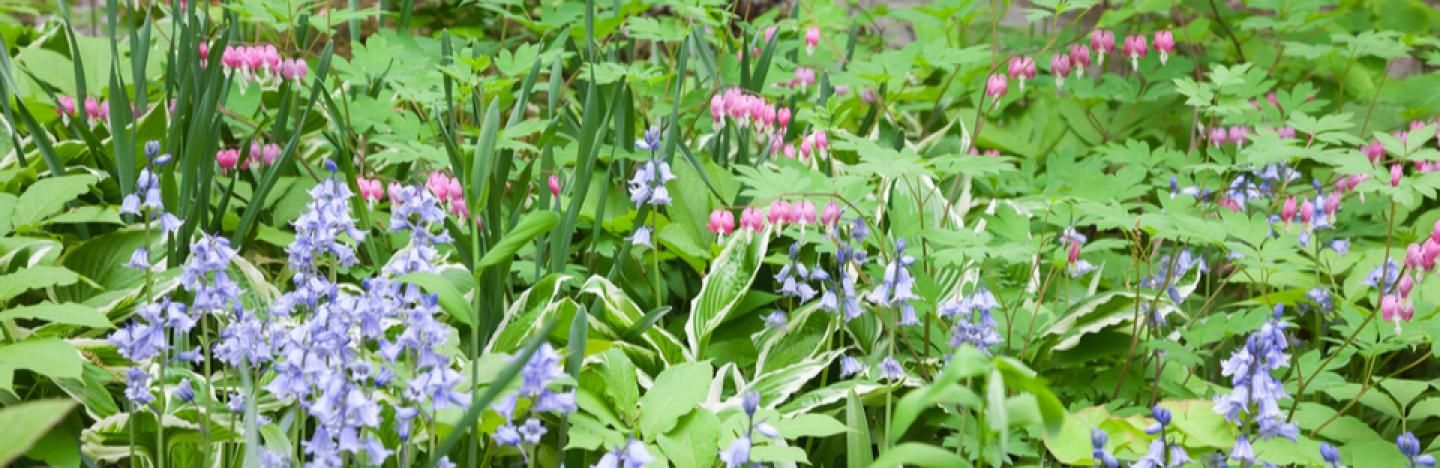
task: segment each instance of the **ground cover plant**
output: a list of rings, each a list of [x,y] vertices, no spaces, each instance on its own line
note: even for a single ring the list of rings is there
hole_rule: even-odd
[[[0,17],[0,403],[0,462],[17,466],[604,466],[1358,466],[1434,466],[1440,413],[1436,261],[1440,257],[1439,10],[1420,0],[902,2],[631,0],[296,2],[277,0],[57,3],[5,0]]]

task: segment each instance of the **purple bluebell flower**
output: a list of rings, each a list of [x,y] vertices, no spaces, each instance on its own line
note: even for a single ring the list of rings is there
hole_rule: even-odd
[[[751,391],[743,394],[741,408],[748,416],[753,417],[758,409],[761,402],[761,395],[757,392]]]
[[[1342,257],[1347,255],[1351,244],[1348,239],[1333,239],[1330,245],[1331,249],[1335,251],[1337,255],[1342,256]]]
[[[126,264],[126,267],[140,271],[148,270],[151,266],[148,249],[144,247],[140,247],[135,250]]]
[[[189,379],[185,378],[178,384],[172,392],[172,396],[182,402],[186,402],[187,403],[193,401],[196,395]]]
[[[1434,456],[1422,453],[1421,443],[1415,435],[1411,432],[1405,432],[1397,438],[1397,447],[1407,461],[1407,467],[1412,468],[1433,468],[1436,464],[1436,460]]]
[[[497,427],[496,431],[493,435],[494,442],[502,446],[518,446],[521,441],[521,436],[517,427],[512,424],[507,423]]]
[[[864,371],[865,368],[864,364],[857,359],[847,354],[840,357],[840,373],[842,377],[847,377],[858,374]]]
[[[1228,457],[1229,460],[1235,461],[1244,464],[1253,464],[1256,460],[1252,446],[1245,434],[1240,434],[1235,441]]]
[[[1391,286],[1395,284],[1399,277],[1400,271],[1400,265],[1393,259],[1387,259],[1383,264],[1374,268],[1367,275],[1365,281],[1366,285],[1373,288],[1377,288],[1383,292],[1389,291]],[[1382,274],[1384,275],[1382,280]]]
[[[1243,415],[1249,415],[1249,421],[1255,424],[1257,435],[1264,439],[1280,437],[1295,441],[1299,430],[1294,424],[1286,422],[1286,416],[1280,408],[1278,401],[1289,396],[1281,382],[1274,376],[1272,371],[1288,366],[1289,356],[1286,352],[1289,344],[1284,332],[1286,325],[1281,319],[1284,309],[1283,305],[1277,305],[1271,319],[1263,324],[1260,329],[1248,336],[1245,344],[1222,362],[1222,375],[1230,377],[1233,388],[1229,393],[1215,396],[1214,411],[1224,416],[1226,420],[1244,429],[1248,425]],[[1243,456],[1255,457],[1248,436],[1242,431],[1231,453],[1232,458]]]
[[[1327,468],[1343,468],[1343,466],[1340,452],[1335,446],[1325,442],[1321,442],[1319,445],[1319,449],[1322,459],[1325,463]]]
[[[651,238],[651,228],[647,226],[641,226],[636,228],[636,229],[629,238],[632,245],[654,248]]]
[[[631,202],[637,207],[647,204],[654,206],[665,206],[672,202],[665,184],[675,179],[668,163],[657,159],[650,159],[639,164],[634,175],[628,182]]]
[[[774,329],[782,329],[787,325],[788,321],[787,315],[783,311],[775,310],[763,318],[764,322],[767,328]]]
[[[735,439],[727,448],[720,451],[719,457],[721,462],[728,468],[736,468],[745,466],[750,462],[751,439],[747,436],[742,436]]]
[[[1118,461],[1112,454],[1104,449],[1108,441],[1108,434],[1104,431],[1098,428],[1092,428],[1091,432],[1092,452],[1092,456],[1098,465],[1108,468],[1116,468],[1120,465]]]
[[[1320,310],[1328,312],[1335,309],[1334,299],[1328,289],[1322,286],[1316,286],[1307,292],[1307,298],[1314,303]]]
[[[898,307],[902,313],[898,325],[914,325],[919,323],[913,308],[908,301],[920,299],[913,291],[915,281],[908,269],[915,261],[914,257],[904,254],[905,241],[901,239],[896,241],[896,256],[886,267],[881,281],[866,297],[870,302],[883,307]]]
[[[533,417],[528,419],[519,429],[523,442],[527,444],[534,445],[539,444],[547,430],[539,419]]]
[[[633,438],[629,438],[625,445],[607,453],[595,464],[590,468],[643,468],[655,460],[643,443]]]
[[[904,378],[905,374],[904,370],[900,363],[892,357],[888,356],[881,361],[878,367],[881,376],[886,379],[893,380],[899,380]]]
[[[149,404],[154,401],[154,397],[149,388],[151,377],[149,373],[137,367],[133,367],[127,370],[125,396],[137,407],[144,406]]]

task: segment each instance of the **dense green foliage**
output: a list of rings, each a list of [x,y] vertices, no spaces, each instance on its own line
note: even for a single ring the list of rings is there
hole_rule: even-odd
[[[1440,93],[1440,12],[1419,0],[915,2],[624,0],[293,2],[279,0],[112,2],[82,12],[60,3],[0,2],[0,118],[0,463],[88,466],[886,466],[1262,465],[1433,466],[1440,416],[1440,281],[1433,279],[1440,250]]]

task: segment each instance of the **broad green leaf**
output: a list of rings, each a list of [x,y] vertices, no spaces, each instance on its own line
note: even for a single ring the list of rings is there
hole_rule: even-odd
[[[702,408],[695,408],[680,419],[673,430],[658,437],[656,441],[664,451],[664,455],[678,468],[705,468],[714,466],[718,455],[718,444],[720,421],[713,413]]]
[[[60,423],[76,404],[71,400],[37,400],[22,403],[0,409],[0,465],[7,466],[41,439],[53,427]]]
[[[80,278],[76,273],[66,268],[47,266],[36,266],[0,276],[0,305],[24,292],[33,289],[68,285],[76,283]]]
[[[7,320],[26,319],[41,320],[54,323],[60,323],[85,326],[97,328],[111,328],[112,324],[104,315],[92,307],[76,303],[57,303],[46,302],[30,306],[23,306],[0,312],[0,319]]]
[[[53,378],[77,378],[82,376],[82,364],[85,362],[77,350],[67,342],[53,338],[36,338],[0,346],[0,374],[9,374],[18,369],[29,370]],[[0,376],[0,380],[7,380],[4,376]]]
[[[693,409],[706,398],[713,371],[708,362],[678,364],[670,367],[657,376],[654,384],[639,401],[640,416],[639,423],[640,432],[649,440],[672,429],[680,418]]]
[[[793,418],[777,421],[773,424],[785,439],[793,439],[801,437],[828,437],[851,430],[843,423],[830,416],[822,414],[802,414]]]
[[[36,226],[45,218],[60,211],[67,203],[89,190],[99,179],[95,176],[84,173],[65,176],[43,178],[31,185],[19,198],[15,207],[12,225],[17,229]]]
[[[634,420],[637,406],[640,396],[637,383],[635,366],[623,352],[617,349],[610,349],[600,356],[602,367],[602,375],[606,383],[605,392],[611,397],[616,408],[629,420]]]

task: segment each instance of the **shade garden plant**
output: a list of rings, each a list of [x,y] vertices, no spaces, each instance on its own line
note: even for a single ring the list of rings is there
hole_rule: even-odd
[[[178,1],[8,4],[0,14],[0,347],[0,462],[17,466],[595,466],[602,467],[817,466],[1434,466],[1440,413],[1436,261],[1440,257],[1439,10],[1420,0],[883,2],[670,0],[451,2]]]

